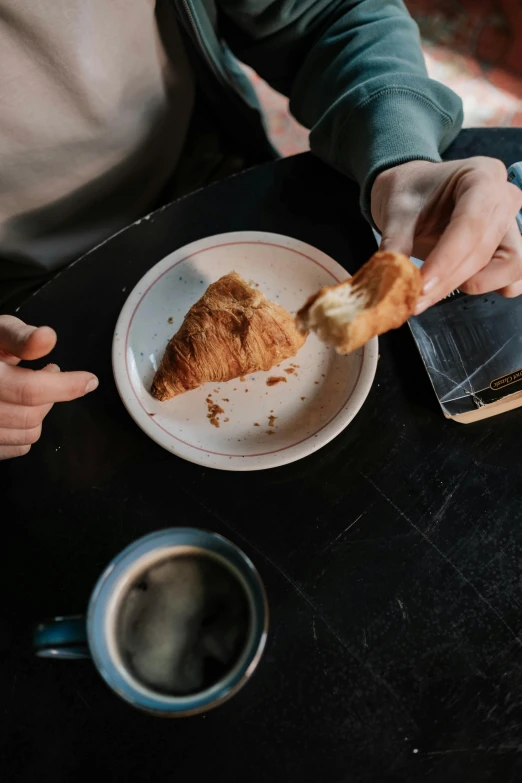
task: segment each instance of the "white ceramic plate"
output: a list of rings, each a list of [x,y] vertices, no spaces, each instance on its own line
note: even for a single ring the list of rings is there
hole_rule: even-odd
[[[113,344],[113,369],[119,393],[129,413],[142,430],[164,448],[185,459],[209,467],[227,470],[255,470],[276,467],[299,459],[321,448],[342,431],[357,414],[368,394],[375,374],[378,355],[377,338],[352,355],[343,358],[311,335],[296,357],[284,362],[277,368],[223,384],[209,384],[163,403],[156,401],[149,392],[152,379],[168,341],[177,330],[191,305],[201,297],[208,285],[234,269],[248,281],[257,283],[266,296],[295,313],[318,288],[346,279],[347,273],[340,265],[318,250],[292,238],[260,232],[237,232],[206,238],[176,251],[154,266],[141,280],[127,299],[117,323]],[[209,422],[206,399],[210,395],[223,410],[218,429]],[[285,378],[284,382],[268,387],[267,379],[272,376]]]

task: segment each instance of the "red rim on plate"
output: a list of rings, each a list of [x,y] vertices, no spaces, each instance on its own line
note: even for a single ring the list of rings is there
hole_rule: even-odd
[[[331,279],[321,285],[341,282],[341,275],[346,277],[347,273],[334,261],[318,251],[296,240],[278,236],[250,232],[203,239],[175,252],[155,265],[141,280],[130,295],[123,309],[117,324],[113,346],[113,367],[118,390],[130,414],[144,431],[163,447],[186,459],[208,466],[208,456],[227,461],[223,465],[215,464],[210,466],[225,469],[250,470],[286,464],[315,451],[331,440],[350,422],[361,406],[371,386],[377,362],[377,340],[371,341],[359,354],[357,373],[349,394],[322,425],[303,437],[298,436],[296,440],[275,449],[244,454],[228,453],[192,443],[173,433],[150,415],[142,398],[143,389],[134,382],[138,380],[129,365],[132,353],[131,334],[135,318],[154,286],[174,269],[205,253],[232,247],[253,245],[272,248],[299,256],[324,271]],[[280,455],[316,439],[327,428],[346,410],[356,393],[361,391],[360,386],[361,376],[365,367],[369,372],[365,392],[343,425],[322,442],[308,444],[312,448],[304,448],[302,453],[291,455],[289,459],[278,459],[272,464],[257,464],[247,467],[249,461]],[[337,275],[324,263],[312,256],[311,251],[336,268]],[[125,331],[123,357],[120,349],[122,327]],[[230,466],[230,461],[241,460],[242,465]],[[197,454],[180,453],[186,449],[193,450]]]

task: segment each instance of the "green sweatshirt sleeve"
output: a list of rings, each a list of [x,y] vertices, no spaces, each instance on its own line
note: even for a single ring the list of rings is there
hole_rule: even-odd
[[[290,108],[297,120],[311,130],[310,141],[312,151],[326,162],[355,179],[361,185],[361,209],[370,222],[370,192],[377,173],[398,164],[417,159],[436,161],[460,130],[462,119],[461,101],[452,91],[428,77],[421,50],[418,29],[401,0],[219,0],[224,35],[237,56],[252,67],[276,89],[290,97]]]

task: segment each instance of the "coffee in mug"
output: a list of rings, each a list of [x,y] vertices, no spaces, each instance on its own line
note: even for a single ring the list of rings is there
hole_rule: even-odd
[[[244,553],[228,540],[214,533],[190,528],[172,528],[149,535],[133,543],[112,561],[99,579],[90,598],[87,616],[58,617],[38,625],[35,635],[35,650],[41,657],[69,658],[92,657],[95,665],[110,687],[123,698],[138,708],[161,716],[183,716],[205,711],[225,701],[242,687],[257,667],[267,639],[268,609],[264,588],[256,569]]]
[[[116,622],[116,639],[122,661],[136,679],[148,687],[165,694],[186,695],[210,688],[226,676],[238,662],[245,647],[249,629],[249,610],[246,592],[238,577],[229,570],[227,566],[210,555],[183,554],[160,561],[138,574],[121,601]]]

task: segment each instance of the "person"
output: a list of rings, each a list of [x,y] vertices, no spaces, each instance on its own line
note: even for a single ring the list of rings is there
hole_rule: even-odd
[[[502,163],[485,157],[444,163],[440,157],[461,128],[462,107],[455,93],[427,77],[417,29],[401,0],[111,0],[53,0],[52,4],[23,0],[0,0],[0,312],[6,313],[11,302],[115,232],[167,200],[261,160],[270,154],[252,89],[237,60],[248,64],[276,89],[290,97],[290,108],[297,120],[310,129],[311,152],[361,184],[361,210],[382,234],[382,247],[423,258],[424,290],[419,312],[458,287],[473,294],[493,290],[512,297],[522,292],[522,242],[514,219],[522,205],[522,193],[507,181]],[[98,381],[90,372],[61,373],[54,364],[39,370],[17,367],[20,360],[42,359],[52,350],[57,338],[52,328],[28,326],[9,314],[0,315],[0,458],[24,455],[40,436],[43,420],[54,403],[75,399],[95,389]]]

